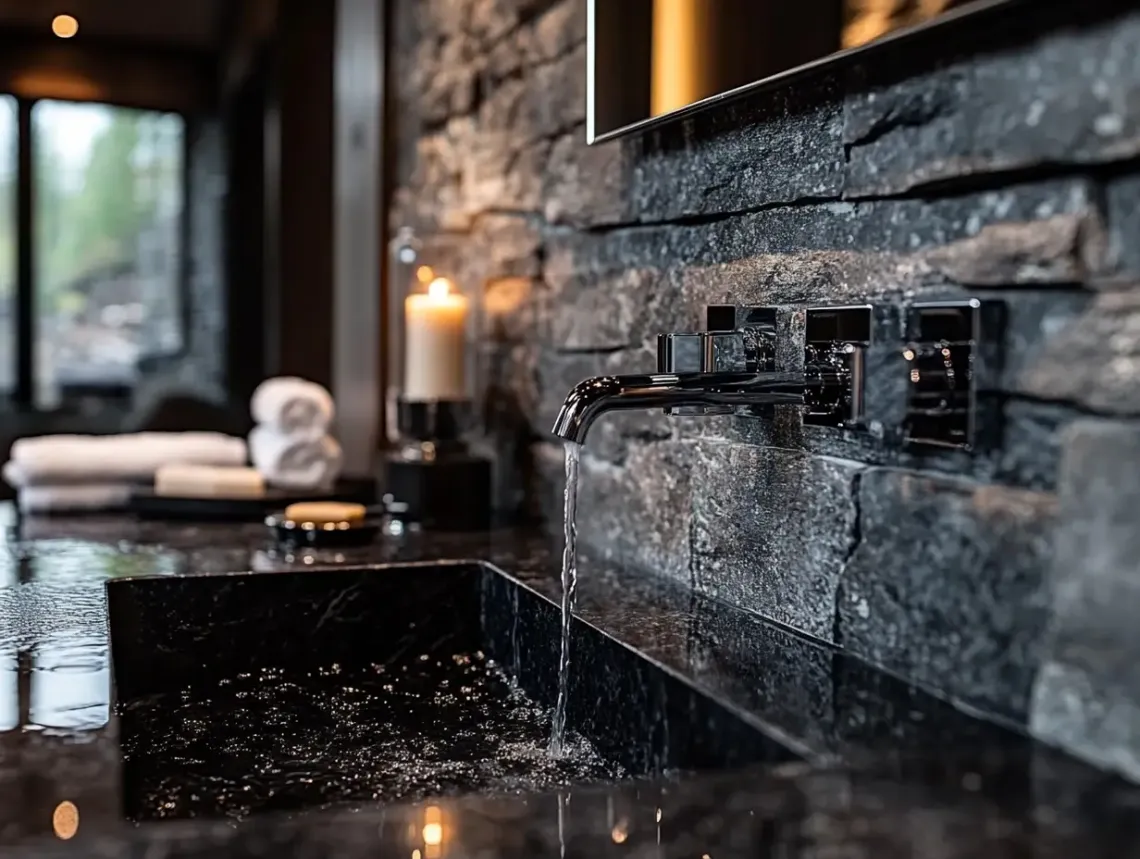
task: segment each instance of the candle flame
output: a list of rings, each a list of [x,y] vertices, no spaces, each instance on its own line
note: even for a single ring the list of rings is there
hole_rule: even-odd
[[[442,811],[438,806],[430,805],[425,808],[424,817],[425,822],[422,831],[423,841],[428,850],[427,855],[429,859],[433,852],[431,848],[439,847],[443,841],[443,834]],[[438,280],[446,285],[447,281],[442,278]]]
[[[417,280],[422,283],[428,283],[432,281],[434,277],[434,273],[431,267],[426,265],[422,265],[417,269],[416,274]]]
[[[431,298],[436,299],[441,299],[447,296],[450,291],[450,283],[447,278],[440,277],[433,280],[428,287],[428,293]]]
[[[441,823],[426,823],[423,828],[423,839],[426,846],[437,846],[441,844],[443,833]]]

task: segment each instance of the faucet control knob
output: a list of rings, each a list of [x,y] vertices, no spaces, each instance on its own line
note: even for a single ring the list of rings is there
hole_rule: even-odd
[[[664,375],[684,376],[688,375],[745,372],[748,367],[748,341],[746,331],[709,331],[703,332],[659,334],[658,339],[658,373]],[[732,407],[724,405],[665,406],[666,414],[680,416],[695,416],[733,413]]]
[[[658,335],[657,370],[659,374],[681,375],[698,373],[743,372],[747,367],[745,332],[739,331],[709,331],[711,332],[671,333]]]

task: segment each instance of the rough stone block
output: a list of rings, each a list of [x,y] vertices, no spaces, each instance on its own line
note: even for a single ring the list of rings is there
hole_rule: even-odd
[[[554,221],[586,225],[616,222],[657,222],[710,213],[720,214],[809,199],[838,198],[842,189],[841,106],[833,80],[804,84],[797,92],[761,93],[725,107],[723,113],[684,120],[674,127],[622,142],[586,147],[583,129],[558,142],[552,152],[549,186],[547,217]],[[564,124],[574,120],[574,102],[556,111]],[[551,66],[551,82],[564,73]],[[559,128],[557,123],[546,123],[544,128]],[[578,56],[572,53],[566,62],[575,62]]]
[[[1000,353],[1001,368],[1000,388],[1003,392],[1036,394],[1036,390],[1026,387],[1026,378],[1043,354],[1049,350],[1053,341],[1088,311],[1095,296],[1086,290],[1054,290],[1045,291],[986,291],[985,297],[1004,302],[1003,338]]]
[[[545,173],[543,211],[545,218],[552,224],[598,226],[622,222],[628,218],[625,184],[629,161],[620,143],[614,142],[587,146],[584,130],[573,130],[559,137],[551,147]]]
[[[483,292],[483,312],[484,338],[494,343],[533,341],[539,322],[539,303],[535,296],[536,284],[530,277],[496,277],[484,281]]]
[[[821,638],[832,639],[836,588],[855,535],[856,513],[853,486],[862,465],[780,450],[705,441],[697,447],[693,479],[693,578],[697,590]]]
[[[462,263],[464,258],[478,258],[486,261],[473,273],[482,279],[493,278],[536,277],[541,274],[541,261],[543,237],[540,227],[533,218],[512,215],[486,214],[480,218],[473,233],[458,242],[460,258],[458,262]]]
[[[1099,671],[1083,669],[1049,659],[1044,663],[1035,682],[1030,729],[1033,735],[1097,766],[1116,771],[1133,780],[1140,780],[1140,710],[1134,688],[1114,682]]]
[[[584,71],[586,60],[585,46],[580,44],[568,53],[550,62],[541,64],[529,70],[525,83],[527,91],[516,123],[530,139],[543,139],[552,140],[571,131],[585,138],[586,100],[586,81]]]
[[[1055,499],[1050,495],[890,469],[872,469],[863,474],[858,488],[860,535],[839,583],[838,642],[855,654],[917,682],[943,690],[957,699],[1015,718],[1026,718],[1031,683],[1038,666],[1048,605],[1047,576],[1051,531],[1055,524]]]
[[[1090,210],[1076,214],[1057,215],[1037,221],[988,224],[973,235],[929,252],[925,258],[931,268],[950,281],[964,286],[997,287],[1013,284],[1082,283],[1102,269],[1104,252],[1103,229],[1095,212]]]
[[[567,0],[559,0],[535,20],[532,29],[533,37],[529,43],[527,53],[533,62],[550,62],[570,53],[580,45],[585,43],[587,36],[586,4]]]
[[[954,61],[904,79],[853,79],[846,104],[844,138],[848,153],[845,192],[848,197],[891,194],[972,175],[1028,168],[1046,164],[1108,162],[1140,153],[1140,56],[1134,48],[1140,38],[1140,16],[1133,14],[1110,21],[1077,23],[1080,11],[1069,3],[1035,15],[1030,27],[1044,34],[1036,42],[1021,43],[1027,23],[1025,16],[980,35],[977,28],[968,29],[968,42]],[[915,47],[913,69],[930,68],[929,50]]]
[[[567,0],[433,0],[437,3],[449,8],[449,16],[462,16],[462,26],[480,39],[483,44],[490,44],[517,33],[521,26],[541,15],[548,9]]]
[[[632,336],[639,305],[643,305],[648,287],[656,278],[656,273],[641,269],[626,269],[593,276],[548,277],[548,283],[554,279],[551,298],[558,308],[552,319],[552,345],[560,351],[581,351],[621,349],[633,345]]]
[[[625,466],[621,467],[595,459],[586,451],[581,460],[577,523],[579,544],[594,549],[605,556],[653,573],[689,582],[691,510],[690,503],[693,442],[666,441],[632,446]],[[561,523],[560,501],[564,480],[564,457],[560,446],[544,444],[536,448],[536,462],[543,479],[549,521]]]
[[[1084,241],[1097,230],[1084,230],[1084,223],[1097,223],[1096,187],[1084,179],[1061,179],[936,200],[899,200],[809,205],[744,214],[708,224],[610,230],[603,233],[571,233],[555,236],[547,261],[547,275],[554,264],[580,270],[654,268],[668,276],[652,294],[656,307],[655,324],[687,327],[698,321],[707,303],[803,304],[865,300],[892,294],[943,291],[958,287],[955,275],[1015,287],[1069,283],[1089,270],[1088,258],[1097,256]],[[1033,228],[1040,220],[1066,234],[1065,252],[1035,237]],[[1014,225],[997,240],[952,246],[995,225]]]
[[[427,126],[440,126],[452,117],[469,114],[476,105],[476,94],[481,66],[478,43],[465,33],[458,33],[437,45],[425,42],[421,43],[417,58],[417,72],[414,82],[416,87],[421,121]]]
[[[1087,419],[1073,423],[1064,434],[1064,454],[1058,488],[1060,514],[1052,570],[1055,593],[1046,662],[1035,687],[1031,728],[1035,735],[1095,762],[1140,779],[1140,633],[1136,621],[1136,607],[1140,602],[1140,529],[1136,528],[1140,494],[1136,473],[1140,457],[1140,425]]]
[[[1038,356],[1023,368],[1020,388],[1038,398],[1066,401],[1085,408],[1116,415],[1140,414],[1140,289],[1133,287],[1099,293],[1085,312],[1048,341]]]
[[[536,212],[541,208],[544,165],[547,159],[549,144],[543,141],[521,146],[512,130],[477,130],[473,124],[454,121],[448,125],[462,131],[452,140],[459,160],[457,173],[456,204],[457,211],[452,220],[441,219],[441,226],[463,230],[474,216],[493,210],[505,211]]]
[[[973,461],[981,465],[974,477],[1017,487],[1051,491],[1055,489],[1061,453],[1060,430],[1080,414],[1075,410],[1054,404],[1013,398],[1007,401],[1002,410],[1001,448],[994,453],[973,457]]]
[[[549,434],[566,395],[576,384],[585,379],[603,374],[607,355],[596,353],[576,353],[562,354],[550,349],[543,349],[539,356],[536,368],[537,387],[540,397],[534,419],[536,435],[543,437]]]
[[[839,198],[842,188],[843,161],[842,132],[842,104],[838,85],[832,77],[805,81],[788,88],[757,93],[706,114],[692,117],[627,144],[634,150],[636,167],[631,177],[630,220],[659,221],[710,213],[719,214],[808,199]]]
[[[1110,236],[1110,251],[1113,262],[1122,273],[1133,278],[1140,278],[1140,174],[1131,174],[1108,182],[1106,189],[1106,205]]]
[[[958,277],[1006,286],[1071,283],[1100,262],[1094,241],[1100,230],[1083,226],[1098,223],[1097,188],[1089,181],[1062,179],[1007,187],[1003,190],[929,200],[906,199],[853,203],[829,203],[746,214],[713,224],[674,229],[667,241],[654,240],[648,234],[626,247],[631,256],[666,251],[692,270],[684,272],[685,282],[708,299],[762,304],[827,303],[860,300],[906,291],[947,289],[958,285]],[[1065,242],[1042,241],[1034,230],[1040,222],[1065,235]],[[972,241],[989,228],[988,238]]]

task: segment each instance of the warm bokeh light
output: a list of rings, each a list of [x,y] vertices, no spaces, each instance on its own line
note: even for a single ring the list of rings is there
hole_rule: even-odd
[[[430,848],[437,847],[443,843],[443,833],[442,810],[437,806],[432,805],[425,808],[424,813],[424,825],[422,831],[423,842],[431,854]],[[430,285],[434,288],[439,281],[443,282],[446,288],[447,281],[442,278]]]
[[[77,806],[69,801],[63,801],[57,805],[53,812],[52,819],[53,833],[62,840],[69,840],[77,833],[79,822],[79,816]]]
[[[105,101],[110,97],[103,86],[77,72],[46,68],[32,68],[25,71],[16,72],[11,79],[11,91],[30,98],[44,97],[48,98],[75,101]]]
[[[450,283],[447,278],[440,277],[433,280],[428,287],[428,293],[431,298],[437,299],[441,299],[447,296],[451,290]]]
[[[423,859],[442,859],[442,844],[446,836],[442,810],[439,806],[429,805],[424,808],[423,825],[421,833],[424,846]]]
[[[860,46],[905,27],[926,23],[949,9],[953,4],[953,0],[917,0],[917,2],[901,3],[896,0],[845,0],[844,7],[845,24],[842,35],[842,48],[852,48]]]
[[[628,839],[628,823],[623,819],[614,826],[611,832],[611,839],[616,844],[622,844]]]
[[[434,277],[434,270],[429,266],[423,265],[418,267],[416,273],[417,280],[422,283],[428,283],[432,281]]]
[[[54,17],[52,21],[52,31],[54,35],[60,38],[71,38],[77,34],[79,27],[77,19],[71,15],[65,14],[61,14]]]

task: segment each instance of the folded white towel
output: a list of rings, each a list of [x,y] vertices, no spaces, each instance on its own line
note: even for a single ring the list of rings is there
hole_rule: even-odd
[[[269,484],[280,488],[300,490],[321,490],[331,488],[341,471],[343,459],[340,445],[331,437],[326,435],[314,440],[287,435],[266,426],[256,426],[249,436],[249,448],[253,464]]]
[[[131,485],[122,483],[87,483],[89,484],[24,486],[18,491],[17,502],[20,510],[27,513],[66,512],[116,510],[125,507],[131,496]]]
[[[254,391],[251,401],[251,414],[256,424],[268,426],[281,433],[316,440],[325,435],[334,418],[334,402],[328,391],[319,384],[296,377],[275,377],[262,382]]]
[[[248,456],[245,440],[217,433],[186,432],[182,433],[143,433],[106,436],[86,436],[64,435],[20,439],[13,444],[11,451],[11,468],[6,469],[5,478],[16,486],[86,483],[122,483],[152,479],[159,466],[170,463],[183,463],[228,466],[244,465]]]

